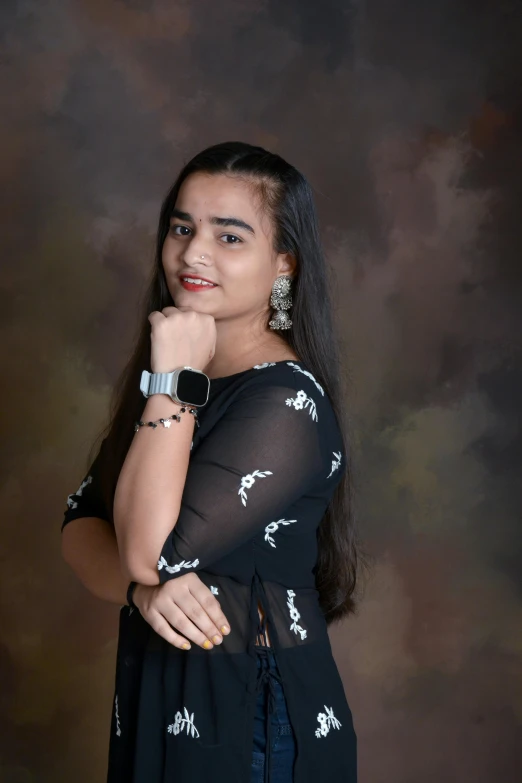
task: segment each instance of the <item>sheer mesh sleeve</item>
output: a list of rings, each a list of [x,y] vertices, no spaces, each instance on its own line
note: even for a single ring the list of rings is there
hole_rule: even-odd
[[[100,482],[100,467],[101,457],[105,442],[105,438],[100,447],[98,454],[89,468],[78,489],[67,497],[67,507],[65,511],[61,529],[62,531],[66,524],[78,518],[87,517],[97,517],[109,521],[109,515],[104,501],[102,497]]]
[[[306,492],[321,477],[326,465],[321,449],[320,428],[314,401],[303,392],[286,386],[276,385],[272,383],[244,390],[194,452],[190,462],[177,523],[165,542],[157,565],[161,583],[194,569],[202,569],[225,556],[252,538]]]

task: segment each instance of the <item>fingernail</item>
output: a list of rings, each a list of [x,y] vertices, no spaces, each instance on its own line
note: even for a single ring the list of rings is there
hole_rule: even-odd
[[[205,649],[209,649],[212,648],[213,645],[212,644],[209,640],[206,640],[203,645],[203,646]]]
[[[228,626],[224,625],[220,627],[220,629],[223,634],[227,634],[230,632],[230,628]]]
[[[191,645],[188,643],[184,643],[181,648],[187,650],[191,648]]]
[[[218,635],[216,635],[212,637],[212,641],[216,644],[220,644],[222,641],[222,637]]]

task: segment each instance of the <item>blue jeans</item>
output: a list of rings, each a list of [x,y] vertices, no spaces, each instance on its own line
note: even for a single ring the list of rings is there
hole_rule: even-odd
[[[293,768],[296,756],[296,748],[295,735],[291,726],[284,694],[274,654],[269,647],[256,645],[258,677],[258,693],[254,725],[254,736],[251,773],[251,783],[266,783],[269,779],[271,783],[293,783]],[[270,769],[270,779],[268,775],[268,765]]]

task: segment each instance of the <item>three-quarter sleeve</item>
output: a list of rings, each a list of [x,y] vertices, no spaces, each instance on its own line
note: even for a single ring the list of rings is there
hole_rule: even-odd
[[[272,381],[244,389],[204,439],[191,457],[177,523],[164,543],[157,566],[161,583],[192,570],[203,569],[236,549],[258,534],[271,520],[276,519],[294,502],[311,489],[318,480],[330,470],[329,457],[322,453],[321,428],[314,399],[294,386],[277,384]]]
[[[109,521],[110,517],[107,510],[106,505],[101,492],[100,467],[105,440],[105,438],[100,447],[98,454],[91,464],[78,489],[67,497],[65,513],[61,528],[62,532],[66,524],[76,519],[84,517],[96,517]]]

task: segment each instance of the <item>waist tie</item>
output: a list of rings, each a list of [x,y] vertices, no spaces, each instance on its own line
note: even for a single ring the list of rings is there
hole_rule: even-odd
[[[282,680],[278,672],[270,669],[270,661],[269,654],[272,648],[260,646],[256,646],[256,651],[266,662],[266,668],[261,661],[261,666],[257,676],[256,692],[261,693],[266,685],[268,685],[268,703],[266,733],[266,748],[264,777],[265,783],[269,783],[270,779],[270,761],[271,739],[271,717],[276,708],[276,703],[275,680],[282,685]]]

